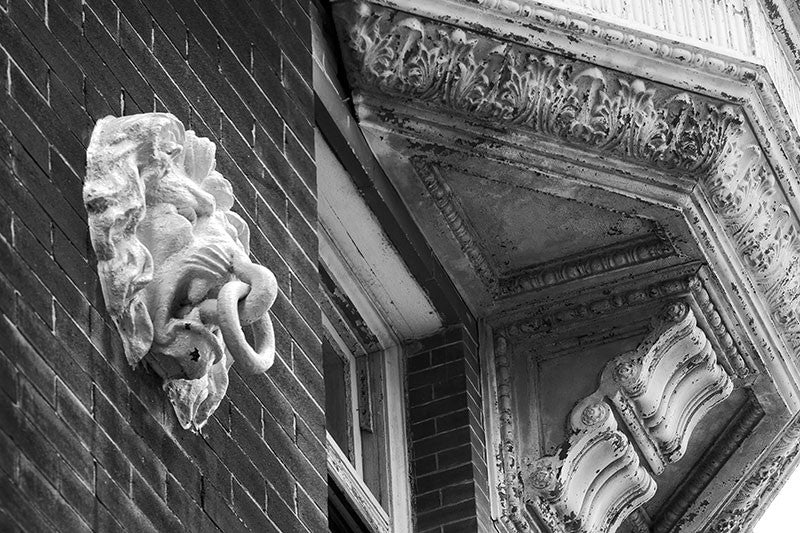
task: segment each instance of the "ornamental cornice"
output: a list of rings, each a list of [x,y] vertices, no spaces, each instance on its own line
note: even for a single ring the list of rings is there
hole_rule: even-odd
[[[762,1],[753,1],[745,12],[740,6],[715,14],[711,21],[723,16],[727,28],[716,33],[736,32],[735,43],[710,43],[705,25],[695,17],[676,34],[673,28],[663,31],[653,31],[652,20],[639,20],[639,25],[620,19],[615,10],[633,9],[636,3],[602,3],[543,0],[442,0],[432,3],[409,0],[373,0],[377,3],[424,17],[452,21],[448,14],[456,9],[461,15],[458,23],[477,32],[491,34],[530,46],[557,51],[588,61],[603,60],[605,67],[623,71],[628,68],[645,69],[648,77],[744,105],[762,133],[761,143],[766,142],[767,130],[775,130],[771,141],[786,160],[782,163],[794,166],[800,159],[800,143],[783,141],[798,138],[800,119],[800,81],[792,62],[782,50],[794,51],[794,43],[781,44],[780,19],[773,10],[765,9]],[[702,0],[679,1],[675,8],[682,9],[691,4],[705,9],[709,3]],[[796,180],[798,174],[792,169],[786,170]],[[598,55],[600,48],[608,53]]]
[[[657,35],[645,24],[633,28],[628,21],[613,22],[613,17],[605,16],[600,12],[578,12],[574,3],[555,5],[545,1],[487,0],[441,0],[441,5],[435,9],[426,4],[412,0],[375,0],[375,2],[420,15],[435,18],[443,12],[460,8],[466,13],[466,9],[474,9],[481,19],[485,19],[484,14],[493,14],[499,34],[508,26],[514,26],[519,35],[509,35],[510,39],[521,42],[532,41],[531,36],[538,34],[564,34],[569,41],[586,40],[589,46],[596,45],[609,46],[629,50],[639,55],[669,62],[674,65],[703,71],[713,75],[748,82],[757,79],[759,65],[747,62],[752,51],[749,34],[737,38],[733,46],[708,46],[702,39],[690,34],[678,35],[666,33]],[[484,24],[470,24],[466,16],[462,23],[476,29]],[[735,31],[747,34],[749,28],[743,27]],[[703,0],[694,0],[702,5]]]
[[[523,46],[495,40],[434,21],[421,19],[362,3],[348,27],[346,39],[356,86],[361,90],[403,97],[440,107],[498,127],[514,127],[644,163],[665,170],[696,174],[706,173],[713,167],[729,141],[741,135],[742,116],[733,107],[687,93],[651,85],[642,80],[599,69],[591,65],[550,54],[542,54]]]
[[[494,337],[494,349],[497,380],[497,394],[500,441],[496,466],[500,474],[496,487],[500,497],[500,504],[502,511],[502,518],[509,523],[518,531],[526,531],[530,529],[524,513],[524,500],[523,489],[519,482],[519,464],[516,454],[516,442],[512,401],[511,367],[508,350],[508,341],[505,330],[499,330]],[[558,523],[553,514],[544,509],[540,513],[542,519],[549,523],[551,531],[558,532]]]
[[[535,139],[554,139],[609,157],[628,160],[664,173],[700,181],[691,196],[712,212],[713,231],[720,227],[742,266],[756,286],[766,314],[794,355],[800,350],[800,236],[794,205],[786,194],[796,194],[796,186],[784,175],[785,167],[775,168],[756,138],[740,108],[699,95],[656,84],[592,65],[409,15],[360,3],[346,18],[350,71],[356,89],[385,102],[384,120],[394,120],[390,107],[399,97],[420,107],[428,107],[495,129],[519,131]],[[769,148],[769,157],[777,157],[774,146]],[[780,99],[763,105],[781,106]],[[785,149],[790,153],[794,142]]]
[[[783,333],[795,356],[800,348],[800,318],[797,313],[800,302],[800,237],[796,215],[776,180],[774,174],[761,149],[757,145],[727,147],[715,170],[702,180],[702,190],[712,210],[717,216],[744,266],[757,286],[770,311],[773,322]]]
[[[800,453],[800,418],[795,418],[783,432],[777,441],[769,450],[758,464],[744,480],[732,498],[710,523],[708,533],[734,533],[748,530],[764,510],[764,506],[772,500],[785,481]]]

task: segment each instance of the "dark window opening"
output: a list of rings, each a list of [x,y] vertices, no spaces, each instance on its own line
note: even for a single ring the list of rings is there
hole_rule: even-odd
[[[353,507],[349,502],[334,480],[328,477],[328,525],[330,533],[370,533],[370,531],[358,515]]]
[[[344,360],[334,348],[329,340],[325,338],[322,343],[325,392],[326,428],[337,444],[349,459],[353,461],[353,452],[351,444],[352,416],[349,398],[349,367],[348,362]]]

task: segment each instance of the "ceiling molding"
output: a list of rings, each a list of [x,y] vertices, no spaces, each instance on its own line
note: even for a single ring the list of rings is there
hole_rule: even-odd
[[[446,182],[442,177],[439,168],[418,158],[413,158],[412,164],[461,249],[470,262],[478,276],[490,294],[496,294],[498,281],[496,273],[479,245],[474,232],[457,199]]]
[[[636,160],[661,169],[702,174],[712,169],[729,140],[741,134],[742,115],[733,107],[688,93],[647,84],[642,80],[549,54],[536,54],[529,48],[475,34],[438,22],[410,17],[403,13],[372,7],[364,3],[358,5],[358,13],[346,24],[351,72],[358,78],[355,84],[359,89],[401,96],[446,107],[454,112],[499,126],[515,126],[532,132]]]
[[[751,355],[741,348],[741,342],[735,328],[730,325],[730,318],[722,310],[718,299],[710,293],[716,293],[706,270],[702,268],[696,276],[690,277],[689,282],[692,298],[690,302],[700,325],[708,336],[719,356],[719,362],[732,377],[747,378],[758,371]]]
[[[672,256],[677,252],[669,241],[662,237],[635,242],[624,242],[618,245],[592,251],[579,257],[532,267],[500,278],[497,292],[499,297],[507,297],[564,283],[583,279]]]
[[[498,428],[500,437],[500,445],[497,451],[497,463],[493,472],[496,482],[502,520],[510,524],[517,531],[529,531],[529,525],[525,508],[523,491],[518,479],[518,467],[519,463],[516,453],[517,445],[515,436],[511,370],[506,331],[502,328],[494,334],[494,351],[497,387]],[[545,516],[545,521],[554,522],[555,517]],[[547,509],[539,513],[546,515]]]
[[[733,533],[741,531],[748,531],[755,521],[763,512],[765,507],[774,497],[777,492],[783,485],[788,474],[792,471],[800,453],[800,418],[795,418],[758,464],[743,481],[739,488],[723,509],[709,524],[707,531],[711,533]]]
[[[432,104],[465,117],[466,121],[505,127],[519,127],[538,136],[552,137],[612,156],[635,161],[658,170],[694,176],[702,186],[693,191],[707,202],[767,306],[769,318],[795,356],[800,349],[800,317],[794,308],[800,300],[800,231],[794,207],[780,187],[774,171],[747,124],[739,107],[586,64],[433,21],[412,17],[407,14],[359,3],[355,9],[336,11],[346,20],[349,70],[359,91]]]
[[[764,411],[755,398],[749,395],[745,405],[717,439],[718,444],[706,451],[697,462],[695,467],[684,483],[675,491],[670,499],[664,506],[664,510],[652,520],[652,533],[668,533],[678,524],[680,520],[696,501],[704,489],[714,478],[724,465],[742,445],[747,437],[750,436],[765,415]]]
[[[639,286],[616,292],[612,292],[600,298],[590,299],[574,302],[569,302],[559,307],[551,306],[545,306],[540,313],[528,313],[522,320],[511,323],[506,326],[506,331],[509,338],[530,338],[538,334],[545,333],[562,326],[596,318],[600,318],[608,314],[616,312],[622,309],[651,304],[665,298],[681,296],[690,293],[693,275],[689,276],[681,276]]]
[[[673,256],[677,253],[665,234],[644,240],[639,239],[588,252],[579,256],[527,268],[504,275],[498,275],[481,248],[472,225],[443,176],[439,167],[418,157],[412,159],[413,166],[462,251],[469,261],[489,294],[496,300],[599,275]]]

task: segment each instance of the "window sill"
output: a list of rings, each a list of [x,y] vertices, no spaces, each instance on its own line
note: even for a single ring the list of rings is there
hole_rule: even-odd
[[[350,462],[330,435],[326,433],[327,449],[327,462],[329,476],[336,482],[348,499],[350,503],[371,530],[377,533],[391,533],[390,520],[386,512],[360,478]]]

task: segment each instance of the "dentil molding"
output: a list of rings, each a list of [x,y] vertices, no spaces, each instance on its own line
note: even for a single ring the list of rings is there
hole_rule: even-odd
[[[231,209],[234,202],[231,183],[215,170],[215,144],[187,130],[172,114],[150,113],[118,118],[106,117],[95,124],[87,154],[87,172],[83,192],[92,243],[98,260],[98,271],[106,306],[120,334],[128,362],[133,366],[143,361],[161,377],[180,424],[187,429],[200,430],[216,409],[227,391],[229,369],[234,362],[246,373],[263,373],[272,366],[275,354],[274,333],[268,312],[277,295],[277,283],[272,271],[249,260],[249,225]],[[252,326],[255,347],[247,341],[242,327]]]

